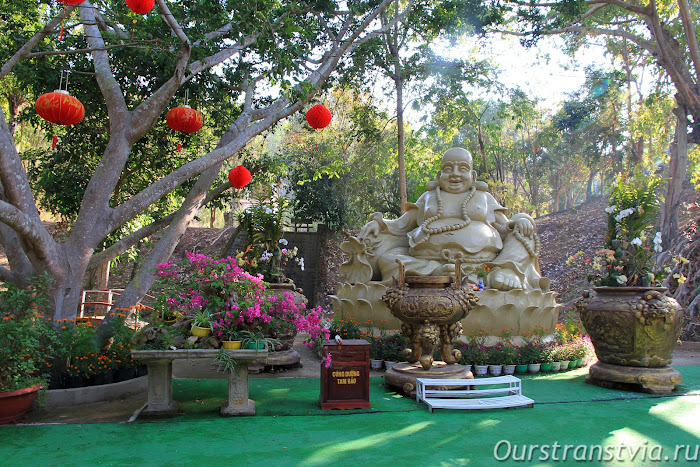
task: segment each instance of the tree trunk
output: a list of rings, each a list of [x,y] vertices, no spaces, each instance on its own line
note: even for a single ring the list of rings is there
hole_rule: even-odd
[[[591,201],[593,196],[592,189],[593,183],[596,173],[592,168],[589,173],[588,182],[587,180],[586,197],[586,202],[590,202]]]
[[[398,149],[398,161],[399,181],[400,193],[401,213],[406,213],[407,195],[406,177],[405,166],[405,138],[404,121],[403,98],[403,78],[401,72],[400,66],[397,62],[396,67],[396,78],[395,78],[397,98],[397,125],[398,137],[397,141]]]
[[[671,146],[668,168],[667,180],[668,180],[665,199],[661,211],[661,230],[665,246],[671,245],[678,236],[679,232],[678,219],[678,209],[680,205],[682,192],[682,184],[686,176],[687,166],[687,132],[686,115],[685,111],[677,108],[676,110],[677,120],[674,142]]]

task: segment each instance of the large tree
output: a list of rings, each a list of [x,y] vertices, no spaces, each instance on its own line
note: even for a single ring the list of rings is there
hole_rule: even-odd
[[[132,39],[131,17],[122,5],[107,6],[95,0],[54,10],[35,2],[14,0],[3,3],[32,12],[44,27],[14,30],[16,48],[2,46],[0,80],[26,77],[30,70],[62,57],[65,68],[80,62],[77,57],[86,57],[92,69],[80,86],[98,86],[106,113],[102,128],[106,136],[104,145],[97,145],[96,166],[88,168],[89,178],[80,199],[79,208],[66,235],[58,240],[52,237],[40,219],[37,199],[18,154],[10,126],[14,116],[4,113],[0,123],[0,241],[7,252],[9,268],[0,268],[0,279],[25,286],[27,278],[46,271],[53,280],[51,288],[52,318],[59,319],[75,317],[84,275],[89,266],[114,258],[146,236],[161,230],[160,238],[116,306],[134,305],[152,285],[154,265],[168,258],[187,226],[202,205],[230,187],[228,183],[212,186],[224,164],[239,153],[251,139],[270,128],[274,123],[301,110],[327,80],[340,61],[360,43],[379,33],[375,20],[390,1],[287,1],[275,0],[171,3],[158,0],[154,11],[136,25]],[[214,93],[208,105],[217,105],[226,118],[218,124],[216,147],[177,164],[143,188],[123,199],[114,197],[138,145],[161,119],[180,89],[198,83],[203,96],[213,85],[229,90],[228,99]],[[179,207],[154,222],[125,235],[104,251],[94,254],[106,238],[185,183],[192,185]],[[154,144],[147,151],[150,158],[167,159],[163,147]],[[133,73],[144,62],[152,65],[148,76]],[[58,39],[60,26],[68,37],[64,42]],[[85,137],[76,125],[75,137]]]
[[[515,33],[524,36],[529,44],[534,44],[541,35],[560,34],[570,39],[569,44],[575,46],[583,43],[580,37],[591,36],[621,38],[646,52],[670,81],[675,90],[677,125],[676,137],[670,152],[669,181],[662,214],[662,229],[666,240],[672,240],[678,230],[677,211],[681,201],[680,194],[687,157],[687,143],[694,144],[700,143],[700,50],[696,28],[700,15],[697,4],[686,0],[556,0],[549,2],[524,2],[520,0],[506,0],[517,14],[518,20]]]

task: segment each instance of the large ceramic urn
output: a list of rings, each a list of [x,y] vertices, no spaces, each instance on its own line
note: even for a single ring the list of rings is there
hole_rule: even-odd
[[[403,351],[408,363],[420,362],[424,370],[430,369],[433,363],[433,353],[435,345],[440,344],[441,359],[447,364],[455,364],[461,357],[460,352],[453,349],[454,339],[462,333],[461,321],[478,300],[470,288],[462,286],[459,262],[457,265],[455,277],[447,276],[405,276],[403,264],[399,261],[399,276],[396,286],[389,288],[382,299],[395,317],[402,321],[402,333],[407,337],[411,348]]]
[[[675,299],[664,294],[666,288],[638,287],[596,287],[593,294],[587,295],[588,302],[581,312],[581,318],[594,346],[599,362],[590,369],[588,382],[605,386],[606,382],[641,386],[644,391],[655,393],[669,393],[681,380],[680,374],[670,366],[676,342],[680,333],[683,316],[683,311]]]

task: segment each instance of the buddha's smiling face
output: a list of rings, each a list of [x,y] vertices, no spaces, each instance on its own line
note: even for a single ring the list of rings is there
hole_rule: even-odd
[[[474,173],[472,169],[472,158],[468,151],[455,148],[447,151],[443,156],[441,170],[439,174],[439,182],[442,190],[449,193],[462,193],[468,191],[471,187],[473,183]]]

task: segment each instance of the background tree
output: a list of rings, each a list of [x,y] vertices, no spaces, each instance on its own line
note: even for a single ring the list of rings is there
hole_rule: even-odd
[[[133,305],[151,287],[155,264],[168,258],[183,232],[201,206],[230,187],[227,183],[212,187],[225,163],[240,152],[250,140],[280,120],[301,110],[329,77],[342,58],[379,29],[369,30],[388,2],[296,2],[289,4],[268,0],[253,2],[188,2],[170,5],[163,0],[157,0],[156,9],[139,22],[132,42],[130,16],[122,5],[109,9],[86,1],[76,7],[47,8],[41,4],[13,1],[10,6],[27,8],[44,27],[17,29],[14,46],[2,47],[0,80],[12,75],[21,82],[36,82],[36,73],[51,71],[58,76],[52,57],[59,57],[64,68],[91,66],[72,78],[72,90],[99,87],[107,119],[102,121],[102,134],[96,131],[99,126],[86,125],[87,135],[80,134],[80,124],[68,130],[69,140],[96,138],[93,145],[75,148],[92,150],[94,165],[84,168],[91,179],[84,185],[78,211],[63,239],[53,239],[41,221],[34,193],[13,141],[7,114],[0,121],[0,239],[7,252],[10,268],[0,268],[1,279],[24,285],[27,278],[46,270],[55,281],[50,296],[54,320],[76,315],[83,277],[89,266],[114,258],[145,237],[161,229],[162,235],[117,303],[118,307]],[[167,160],[160,142],[150,139],[151,132],[183,87],[195,88],[190,102],[223,111],[223,121],[212,131],[217,145],[192,154],[192,160],[172,161],[171,167],[142,189],[129,177],[131,193],[124,186],[124,174],[143,161]],[[111,235],[188,182],[193,184],[175,210],[124,236],[100,253],[92,254]],[[66,41],[57,41],[58,26],[63,22]]]
[[[406,181],[405,152],[406,139],[404,114],[409,102],[405,99],[407,88],[414,81],[419,82],[444,70],[446,60],[438,55],[432,47],[432,43],[448,40],[454,41],[468,33],[481,34],[484,26],[501,21],[501,11],[496,2],[483,2],[471,0],[449,0],[445,1],[425,0],[418,2],[408,15],[397,21],[401,11],[401,6],[406,0],[395,0],[390,8],[384,10],[380,17],[385,30],[383,34],[362,46],[362,53],[356,54],[355,63],[361,74],[379,72],[392,81],[395,98],[395,108],[397,139],[398,182],[400,190],[400,200],[403,212],[408,194]]]
[[[624,39],[653,57],[656,66],[665,73],[675,90],[676,110],[678,125],[676,140],[670,152],[669,167],[676,170],[669,173],[669,181],[662,216],[663,223],[662,228],[667,237],[677,230],[677,210],[680,203],[680,186],[687,175],[681,171],[687,166],[687,142],[694,144],[700,143],[700,50],[695,29],[700,17],[700,11],[687,0],[648,0],[644,2],[622,2],[618,0],[589,0],[585,2],[571,2],[567,0],[558,0],[553,2],[525,4],[516,0],[507,0],[516,13],[515,33],[525,37],[525,43],[534,44],[541,35],[561,34],[567,37],[571,46],[581,45],[581,35],[615,37]]]

